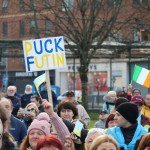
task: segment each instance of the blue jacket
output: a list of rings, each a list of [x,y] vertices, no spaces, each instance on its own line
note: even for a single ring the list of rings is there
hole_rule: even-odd
[[[9,130],[13,137],[14,137],[15,141],[17,141],[18,145],[20,145],[22,141],[27,134],[27,129],[24,123],[24,122],[21,121],[17,118],[12,115],[11,116],[11,126]]]
[[[24,108],[28,105],[26,104],[28,104],[32,101],[30,101],[31,97],[33,94],[25,94],[21,96],[21,107]]]
[[[114,137],[118,144],[120,148],[123,147],[124,149],[125,150],[134,150],[134,145],[135,147],[136,140],[141,138],[141,136],[147,133],[147,130],[142,127],[142,125],[138,124],[138,125],[135,132],[131,142],[127,145],[125,143],[124,137],[120,128],[121,127],[116,126],[116,127],[109,128],[107,131],[107,134],[112,135]]]

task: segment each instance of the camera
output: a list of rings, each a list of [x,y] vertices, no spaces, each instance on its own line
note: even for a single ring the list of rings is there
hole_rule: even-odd
[[[30,114],[30,111],[25,110],[27,109],[22,109],[21,108],[20,113],[25,114]]]

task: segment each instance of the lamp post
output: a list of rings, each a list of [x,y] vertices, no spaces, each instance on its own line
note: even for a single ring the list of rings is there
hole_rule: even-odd
[[[97,101],[98,107],[99,105],[100,93],[100,79],[97,79],[97,88],[98,92]]]

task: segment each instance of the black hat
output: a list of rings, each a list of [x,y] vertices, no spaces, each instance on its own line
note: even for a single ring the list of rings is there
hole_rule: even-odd
[[[66,96],[73,96],[71,97],[75,96],[74,92],[72,91],[68,91],[66,94]]]
[[[137,105],[133,104],[134,103],[125,102],[121,104],[117,107],[116,111],[118,111],[126,120],[132,124],[134,124],[138,121],[137,120],[139,114],[138,110]]]
[[[103,113],[107,114],[107,111],[106,110],[102,110],[101,109],[100,114]]]

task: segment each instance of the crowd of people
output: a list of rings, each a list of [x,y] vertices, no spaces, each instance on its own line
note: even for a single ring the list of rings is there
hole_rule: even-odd
[[[51,91],[53,104],[49,103],[48,96],[47,87],[45,82],[45,89],[38,95],[34,95],[32,92],[32,85],[25,85],[25,91],[23,95],[17,94],[17,87],[8,85],[6,94],[1,95],[0,102],[0,150],[146,150],[150,149],[150,132],[149,134],[150,126],[150,94],[148,94],[143,98],[139,89],[133,89],[131,85],[126,88],[124,88],[120,91],[108,91],[106,95],[102,98],[104,102],[99,114],[99,118],[92,128],[89,129],[89,125],[91,120],[85,108],[75,100],[75,95],[73,91],[68,91],[65,98],[58,103],[54,91]]]

